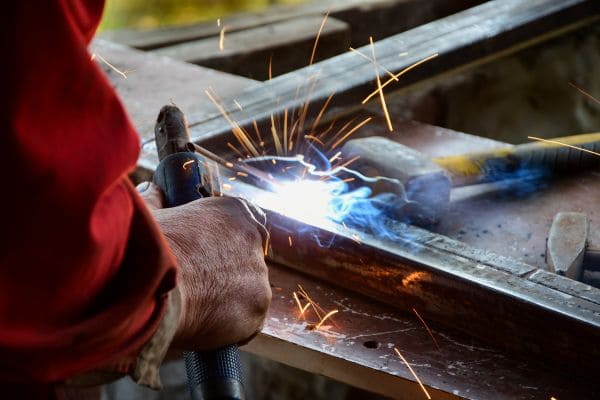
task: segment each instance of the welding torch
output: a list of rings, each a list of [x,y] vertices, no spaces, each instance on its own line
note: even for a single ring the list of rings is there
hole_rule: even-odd
[[[212,194],[214,189],[218,189],[214,183],[214,176],[198,153],[189,150],[188,145],[190,141],[186,120],[182,111],[175,106],[167,105],[160,110],[155,127],[156,145],[160,162],[154,174],[154,181],[161,189],[164,195],[166,207],[175,207]],[[201,352],[184,352],[184,358],[192,400],[241,400],[246,398],[243,383],[239,353],[237,345],[230,345],[213,351]]]

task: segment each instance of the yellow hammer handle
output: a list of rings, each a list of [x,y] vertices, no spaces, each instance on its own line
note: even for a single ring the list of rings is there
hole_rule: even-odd
[[[454,186],[462,186],[499,180],[519,176],[519,174],[527,173],[528,169],[539,170],[550,173],[568,173],[576,170],[600,168],[600,132],[549,139],[540,139],[534,142],[504,148],[493,151],[435,158],[433,161],[448,171]]]

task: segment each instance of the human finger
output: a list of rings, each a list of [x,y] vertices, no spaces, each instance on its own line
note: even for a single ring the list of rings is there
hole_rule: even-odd
[[[267,215],[262,209],[252,202],[242,198],[236,197],[235,199],[239,201],[250,220],[256,224],[259,231],[262,237],[263,243],[268,241],[269,235],[269,230],[267,226]]]
[[[164,197],[162,192],[158,185],[152,182],[145,181],[137,185],[136,189],[140,195],[144,200],[146,204],[151,210],[155,210],[164,208]]]

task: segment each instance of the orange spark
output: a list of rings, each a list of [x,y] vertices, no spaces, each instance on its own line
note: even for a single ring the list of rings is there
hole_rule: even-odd
[[[325,136],[332,130],[334,126],[336,121],[335,120],[331,122],[327,129],[326,129],[318,134],[317,136],[320,137],[320,138]]]
[[[325,24],[327,20],[329,15],[329,10],[325,15],[321,23],[320,27],[316,36],[311,55],[309,63],[309,65],[312,65],[314,60],[315,55],[318,44],[318,42]]]
[[[226,28],[224,25],[220,31],[219,40],[219,50],[222,52],[224,49],[224,41]]]
[[[353,177],[349,177],[351,178],[347,178],[343,180],[342,181],[342,182],[347,183],[352,182],[356,179]]]
[[[332,169],[343,168],[347,167],[351,164],[360,159],[360,156],[358,155],[354,157],[343,163],[332,166]]]
[[[358,118],[354,117],[349,121],[344,124],[329,140],[329,142],[334,142],[337,138],[343,134],[350,125],[354,123],[354,121]],[[320,135],[321,137],[324,135]]]
[[[289,247],[292,247],[292,240],[291,236],[288,236]]]
[[[375,62],[374,60],[370,58],[366,55],[355,49],[351,47],[348,49],[356,54],[357,54],[371,62]],[[390,78],[396,80],[394,81],[399,81],[399,78],[395,77],[394,74],[383,66],[379,64],[377,65],[382,68],[390,77]]]
[[[301,285],[298,285],[300,292],[306,299],[309,303],[311,307],[319,319],[322,319],[321,313],[325,313],[325,312],[322,307],[321,307],[315,302],[312,299],[304,289]]]
[[[222,115],[227,121],[231,125],[232,132],[240,144],[251,154],[255,157],[259,157],[259,154],[255,147],[253,143],[246,132],[234,121],[231,118],[219,101],[207,90],[205,90],[205,93],[221,113]]]
[[[238,171],[236,174],[243,177],[248,177],[248,174],[244,172]]]
[[[417,272],[411,272],[409,275],[402,279],[402,283],[405,287],[410,285],[411,283],[420,281],[421,280],[427,275],[425,272],[419,271],[415,271]]]
[[[294,143],[293,138],[295,132],[298,125],[299,120],[295,120],[297,121],[294,121],[290,129],[289,140],[287,152],[292,151]]]
[[[414,310],[413,311],[424,326],[428,333],[432,339],[438,351],[441,351],[440,347],[431,330],[428,326],[425,321],[420,315],[414,307],[412,310]]]
[[[315,136],[311,135],[304,135],[305,140],[306,139],[309,139],[315,141],[320,144],[320,145],[325,146],[325,145],[320,139]]]
[[[341,156],[342,152],[340,151],[338,151],[334,156],[329,159],[329,162],[332,163]]]
[[[303,307],[298,297],[296,292],[294,291],[292,295],[298,306],[300,313],[300,315],[303,315]]]
[[[188,166],[194,163],[194,160],[189,160],[185,162],[182,166],[184,170],[186,170]]]
[[[600,157],[600,153],[591,150],[561,142],[553,140],[546,139],[530,136],[528,136],[528,139],[536,140],[542,142],[554,144],[567,147],[584,152],[586,152]]]
[[[369,38],[373,58],[373,62],[375,69],[376,80],[381,103],[383,112],[385,117],[389,132],[393,132],[393,128],[384,95],[380,77],[379,78],[379,73],[378,66],[376,60],[375,50],[373,40],[371,36]]]
[[[288,141],[288,110],[287,107],[284,111],[284,117],[283,136],[283,149],[286,155],[287,155],[288,149],[287,151]]]
[[[283,155],[283,152],[281,144],[277,130],[275,124],[274,116],[275,115],[271,114],[271,131],[275,146],[277,155]]]
[[[99,59],[110,68],[114,71],[120,75],[125,79],[127,78],[126,71],[124,72],[120,70],[112,64],[109,62],[99,54],[97,53],[93,53],[91,57],[91,60],[95,60],[95,57]]]
[[[343,142],[351,135],[356,131],[366,124],[372,120],[372,117],[367,117],[367,118],[353,128],[347,133],[339,139],[331,146],[331,150],[335,149],[335,148]]]
[[[313,128],[318,126],[324,113],[328,106],[334,95],[334,93],[332,93],[327,99],[322,107],[313,124]]]
[[[268,80],[272,80],[272,68],[273,54],[271,53],[269,58],[268,69]]]
[[[438,53],[435,53],[409,66],[402,70],[398,73],[393,76],[398,78],[411,70],[424,63],[429,61],[438,56]],[[366,104],[371,98],[379,93],[379,88],[374,91],[365,98],[362,102],[362,104]],[[389,79],[381,85],[382,89],[393,82],[395,80]]]
[[[591,94],[578,86],[574,83],[573,82],[569,82],[569,85],[577,90],[581,93],[594,101],[599,104],[600,104],[600,100],[595,97]]]
[[[394,350],[406,365],[418,383],[425,394],[428,400],[432,400],[430,395],[423,384],[410,365],[400,352],[395,346]]]
[[[268,255],[268,251],[270,246],[271,235],[270,230],[266,230],[266,236],[264,246],[264,255],[265,257]]]
[[[234,145],[229,142],[227,142],[227,147],[228,147],[234,151],[237,155],[243,158],[244,156]]]
[[[300,315],[304,320],[304,314],[310,305],[310,301],[308,302],[303,306],[297,294],[298,293],[294,291],[293,293],[293,297],[297,303],[300,314]]]
[[[339,312],[339,310],[335,309],[326,314],[315,327],[315,329],[319,329],[325,321],[333,315]]]
[[[256,120],[253,120],[253,126],[259,142],[260,147],[264,147],[264,142],[262,139],[258,125]]]

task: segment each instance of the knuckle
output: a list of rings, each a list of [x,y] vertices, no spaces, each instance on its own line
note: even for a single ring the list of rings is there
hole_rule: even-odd
[[[262,309],[264,310],[265,314],[271,304],[272,298],[272,291],[270,287],[271,286],[267,284],[262,303]]]
[[[267,278],[259,289],[259,293],[256,297],[256,307],[258,312],[262,315],[266,314],[271,302],[272,298],[272,291]]]

